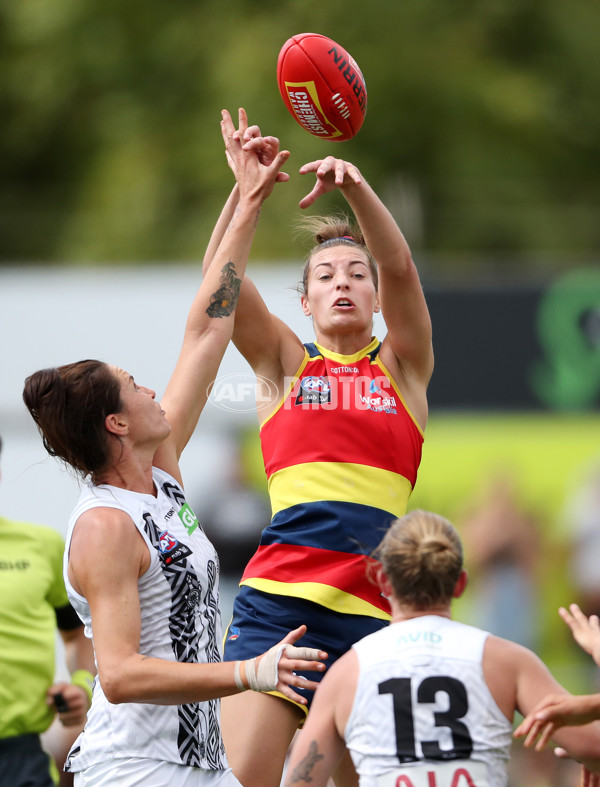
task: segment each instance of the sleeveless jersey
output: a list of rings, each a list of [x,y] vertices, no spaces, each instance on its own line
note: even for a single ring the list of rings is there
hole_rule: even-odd
[[[360,778],[360,787],[505,787],[508,781],[506,769],[512,738],[512,725],[495,702],[484,679],[482,661],[487,632],[438,616],[425,616],[393,624],[359,641],[353,647],[359,659],[359,673],[354,702],[343,734]]]
[[[379,543],[392,520],[406,513],[407,501],[415,484],[424,434],[408,409],[399,390],[379,358],[380,341],[375,339],[355,355],[345,356],[328,351],[316,344],[307,344],[304,359],[275,412],[262,424],[260,434],[273,518],[261,537],[260,546],[246,568],[241,583],[269,593],[300,597],[339,612],[389,619],[389,604],[366,574],[367,557]]]
[[[69,599],[84,623],[88,637],[94,634],[88,602],[68,583],[67,556],[74,527],[79,517],[87,510],[98,507],[116,508],[128,514],[147,545],[150,555],[150,567],[138,581],[141,617],[140,652],[146,655],[172,661],[200,663],[220,662],[221,625],[218,588],[218,558],[189,505],[179,484],[167,473],[153,467],[153,476],[157,495],[137,493],[108,485],[86,485],[70,518],[63,570]],[[166,761],[211,770],[228,768],[220,731],[220,707],[218,699],[176,706],[141,703],[110,704],[105,697],[100,680],[96,678],[93,690],[92,704],[84,730],[71,749],[66,770],[79,771],[106,760],[131,757]],[[119,543],[107,545],[107,549],[119,549]]]

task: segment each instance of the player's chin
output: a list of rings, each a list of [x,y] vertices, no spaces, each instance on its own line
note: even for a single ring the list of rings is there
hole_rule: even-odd
[[[172,427],[170,423],[165,416],[164,416],[160,425],[160,437],[164,440],[170,436],[172,431]]]

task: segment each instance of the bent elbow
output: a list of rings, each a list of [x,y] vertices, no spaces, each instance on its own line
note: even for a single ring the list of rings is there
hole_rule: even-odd
[[[108,674],[99,675],[100,683],[103,693],[110,704],[121,704],[135,701],[132,690],[132,681],[123,674],[115,670],[111,670]]]

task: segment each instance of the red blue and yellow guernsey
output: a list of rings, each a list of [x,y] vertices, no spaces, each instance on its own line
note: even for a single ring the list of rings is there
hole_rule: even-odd
[[[262,425],[260,433],[273,517],[269,526],[263,532],[259,548],[246,567],[241,583],[268,593],[304,598],[338,612],[389,619],[389,604],[366,574],[368,557],[380,541],[393,518],[404,515],[421,459],[423,432],[404,402],[403,396],[378,356],[381,343],[375,338],[368,346],[351,356],[339,355],[314,344],[307,344],[304,360],[277,408]]]

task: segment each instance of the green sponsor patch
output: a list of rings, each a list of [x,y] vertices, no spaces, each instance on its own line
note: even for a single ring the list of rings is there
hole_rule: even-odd
[[[177,513],[182,523],[190,536],[198,526],[198,520],[195,514],[189,505],[186,503],[181,507]]]

